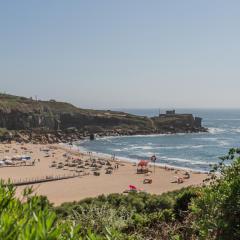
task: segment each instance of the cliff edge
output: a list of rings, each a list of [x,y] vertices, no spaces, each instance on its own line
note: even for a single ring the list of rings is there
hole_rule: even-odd
[[[34,135],[50,134],[55,135],[51,138],[61,139],[61,136],[66,139],[74,133],[78,138],[80,137],[89,136],[90,134],[107,135],[124,135],[143,134],[166,133],[195,132],[206,131],[206,129],[202,127],[200,118],[194,118],[192,114],[163,114],[156,117],[150,118],[142,116],[138,116],[122,112],[114,111],[96,110],[84,109],[78,108],[68,103],[62,102],[58,102],[54,100],[46,101],[35,100],[28,98],[4,94],[0,94],[0,130],[1,139],[11,138],[10,135],[21,135],[24,139],[23,135],[28,139],[32,139]]]

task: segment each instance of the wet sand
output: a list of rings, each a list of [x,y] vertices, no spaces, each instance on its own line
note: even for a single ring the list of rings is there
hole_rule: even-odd
[[[11,144],[0,144],[0,160],[7,156],[11,158],[16,155],[29,155],[35,163],[35,166],[7,167],[0,167],[0,178],[4,180],[11,179],[12,181],[27,180],[37,178],[44,178],[47,176],[68,175],[77,173],[81,175],[88,174],[85,176],[81,176],[74,178],[37,184],[33,184],[33,188],[36,194],[46,195],[50,201],[57,205],[66,202],[77,201],[89,197],[95,197],[102,194],[120,193],[129,188],[129,185],[134,185],[140,190],[155,194],[159,194],[192,185],[200,185],[207,175],[203,173],[190,172],[190,179],[184,179],[184,183],[176,183],[177,178],[184,178],[185,170],[167,170],[157,166],[154,173],[154,166],[149,166],[150,173],[148,177],[143,174],[136,174],[137,166],[130,162],[121,161],[117,159],[113,160],[109,158],[98,155],[93,156],[86,153],[76,151],[60,145],[22,144],[13,143]],[[143,181],[146,177],[152,179],[152,184],[144,184]],[[25,187],[21,186],[17,188],[17,196],[20,196],[20,194]],[[106,168],[112,168],[111,174],[106,174]],[[63,166],[73,161],[76,166]],[[101,176],[95,176],[93,172],[99,172]],[[62,167],[58,169],[60,161],[62,163]],[[90,167],[94,163],[97,167]],[[51,167],[53,165],[56,167]]]

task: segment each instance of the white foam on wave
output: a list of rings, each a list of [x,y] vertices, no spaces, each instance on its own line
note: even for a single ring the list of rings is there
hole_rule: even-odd
[[[139,134],[137,135],[122,135],[112,136],[96,137],[96,140],[109,140],[117,138],[140,138],[138,137],[145,138],[154,138],[168,136],[181,136],[193,134],[195,135],[196,134],[200,134],[198,133],[167,133],[163,134],[147,134],[143,135]]]
[[[193,145],[195,146],[191,146],[191,148],[195,148],[196,149],[206,147],[203,145]]]
[[[123,150],[121,149],[111,149],[116,152],[121,152]]]
[[[213,142],[218,140],[218,138],[212,137],[203,137],[201,138],[193,138],[196,140],[209,141],[213,141]]]
[[[157,137],[172,136],[181,136],[193,134],[200,134],[198,133],[167,133],[163,134],[154,134],[140,135],[124,136],[121,137],[139,138],[137,137],[149,138],[147,137],[153,138]]]
[[[189,145],[184,145],[180,146],[169,146],[155,147],[158,149],[164,149],[168,150],[179,149],[184,149],[189,148]]]
[[[166,150],[183,149],[188,149],[192,148],[193,149],[202,148],[205,146],[203,145],[184,145],[168,146],[149,146],[149,144],[142,146],[136,146],[136,145],[124,148],[121,150],[154,150],[161,149]]]
[[[180,149],[178,150],[183,149],[189,149],[193,148],[191,149],[198,148],[202,148],[205,146],[203,145],[178,145],[176,146],[167,146],[155,147],[158,149],[171,149],[169,150],[174,149],[172,150],[176,149]]]
[[[233,128],[232,131],[236,133],[240,133],[240,128]]]
[[[240,121],[240,119],[238,118],[231,118],[227,119],[228,118],[224,119],[216,119],[216,121]]]
[[[145,146],[131,146],[129,149],[129,150],[133,150],[137,149],[142,150],[150,150],[154,149],[154,147],[143,145]]]
[[[230,146],[230,143],[226,140],[219,140],[219,145],[222,146]]]
[[[177,162],[183,162],[190,163],[190,165],[204,165],[206,166],[210,164],[214,164],[215,163],[208,162],[198,161],[187,159],[178,158],[164,157],[165,156],[157,158],[161,161],[161,159],[164,160],[168,160]],[[167,163],[156,162],[156,164],[154,165],[161,167],[170,167],[176,169],[185,170],[189,171],[188,170],[195,172],[199,172],[206,173],[209,171],[199,169],[182,166],[177,166],[173,164],[169,163],[165,164]],[[90,151],[82,146],[75,145],[71,146],[65,144],[64,145],[73,149],[76,151],[80,151],[86,153]],[[137,163],[138,162],[140,158],[133,158],[117,156],[116,155],[117,159],[124,161]],[[112,156],[111,154],[103,153],[92,151],[93,154],[100,157],[108,157],[108,158]],[[145,154],[147,158],[148,157],[152,154],[152,152],[148,152]],[[153,163],[149,163],[152,165],[153,165]]]
[[[182,167],[174,165],[168,164],[166,164],[156,163],[156,166],[163,167],[174,168],[172,169],[180,170],[189,171],[197,173],[208,173],[210,172],[205,170],[199,169],[195,169],[188,167]],[[151,165],[153,165],[152,162]]]
[[[186,163],[190,163],[192,165],[205,165],[205,166],[207,165],[214,164],[214,162],[201,161],[197,160],[193,160],[181,158],[172,157],[168,157],[162,156],[164,157],[160,157],[160,161],[161,159],[163,160],[172,161]]]
[[[212,128],[208,128],[209,133],[214,134],[218,134],[226,132],[226,130],[221,128],[217,128],[211,127]]]

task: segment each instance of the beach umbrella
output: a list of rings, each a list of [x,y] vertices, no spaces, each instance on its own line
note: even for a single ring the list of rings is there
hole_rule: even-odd
[[[147,167],[148,163],[148,161],[144,160],[140,160],[139,164],[138,162],[138,167],[142,167],[143,169],[143,167]]]
[[[138,191],[137,187],[133,185],[129,185],[129,190],[132,192],[137,192]]]
[[[129,189],[132,190],[137,191],[137,187],[133,185],[129,185]]]

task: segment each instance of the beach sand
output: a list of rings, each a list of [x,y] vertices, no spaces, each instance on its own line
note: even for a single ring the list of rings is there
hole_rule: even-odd
[[[143,191],[150,193],[157,194],[178,189],[192,185],[200,185],[207,176],[207,174],[201,173],[190,172],[190,179],[184,179],[183,183],[179,184],[175,182],[178,177],[183,178],[185,170],[167,170],[157,166],[154,173],[154,167],[149,165],[149,169],[153,172],[148,177],[143,174],[136,174],[136,166],[130,162],[115,160],[99,155],[91,155],[71,149],[62,145],[55,145],[27,144],[10,143],[12,144],[0,144],[0,160],[7,156],[12,157],[16,155],[26,155],[31,156],[32,160],[35,160],[35,166],[0,167],[0,178],[4,180],[10,179],[13,181],[26,180],[40,178],[45,178],[48,176],[70,175],[75,173],[76,167],[66,167],[59,169],[55,167],[50,167],[54,160],[58,166],[59,162],[67,163],[67,157],[69,162],[77,158],[82,160],[82,166],[87,162],[92,162],[94,158],[98,163],[98,159],[102,162],[109,162],[113,168],[112,174],[105,174],[105,168],[110,166],[103,165],[100,171],[100,176],[94,176],[92,169],[87,165],[83,172],[90,175],[56,181],[34,184],[33,187],[35,193],[47,196],[50,201],[56,205],[66,202],[77,201],[89,197],[95,197],[102,194],[121,193],[132,185]],[[20,197],[20,194],[26,186],[18,186],[16,195]],[[143,184],[144,178],[152,178],[152,184]],[[46,158],[47,152],[40,149],[50,149]],[[63,156],[66,152],[68,156]],[[117,164],[120,167],[116,168]]]

